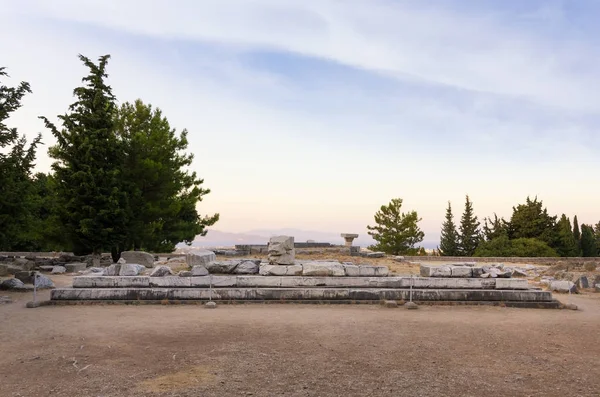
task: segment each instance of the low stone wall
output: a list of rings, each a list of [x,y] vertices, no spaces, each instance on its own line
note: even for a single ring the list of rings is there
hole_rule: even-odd
[[[559,257],[464,257],[442,256],[403,256],[404,261],[415,262],[451,262],[462,263],[466,262],[489,263],[519,263],[542,264],[551,264],[559,262],[600,262],[600,257],[575,257],[571,258]]]

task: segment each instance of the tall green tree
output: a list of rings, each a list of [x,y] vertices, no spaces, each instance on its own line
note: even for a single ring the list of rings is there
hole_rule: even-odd
[[[459,230],[458,248],[460,255],[467,256],[473,256],[474,253],[481,240],[480,224],[474,212],[472,203],[467,194],[465,205],[465,209],[462,215]]]
[[[600,257],[600,222],[599,222],[595,225],[594,226],[594,233],[596,244],[598,254]]]
[[[509,239],[528,238],[534,238],[543,241],[552,248],[556,247],[558,236],[558,231],[556,227],[556,216],[549,215],[547,209],[543,207],[543,202],[536,197],[532,201],[528,196],[525,204],[520,204],[513,208],[513,212],[509,224],[508,233]]]
[[[579,225],[578,220],[576,215],[574,216],[573,227],[573,234],[576,241],[577,242],[578,252],[577,256],[581,255],[582,248],[582,244],[581,240],[582,236]]]
[[[382,205],[374,216],[376,226],[367,226],[369,231],[368,233],[378,243],[368,248],[394,255],[409,254],[415,254],[417,251],[415,245],[423,240],[424,234],[417,225],[420,220],[416,211],[411,211],[407,213],[401,213],[401,209],[403,200],[400,198],[393,198],[388,205]]]
[[[578,243],[575,239],[571,226],[569,218],[563,213],[557,225],[558,229],[558,240],[556,250],[560,256],[565,257],[574,257],[579,255]]]
[[[582,257],[594,257],[598,256],[597,245],[594,236],[594,232],[593,227],[583,224],[581,226],[581,241]]]
[[[454,221],[450,202],[449,200],[446,212],[445,220],[442,225],[441,236],[440,240],[439,251],[442,256],[456,256],[459,254],[458,247],[458,235]]]
[[[504,218],[499,218],[494,212],[494,217],[493,221],[490,217],[484,219],[483,234],[486,241],[490,241],[493,239],[503,236],[508,235],[508,224]]]
[[[0,250],[26,250],[29,245],[28,231],[32,228],[32,222],[35,218],[31,215],[35,199],[31,172],[33,168],[36,154],[36,149],[41,140],[40,134],[28,146],[25,136],[21,136],[16,128],[10,128],[5,123],[12,113],[22,106],[21,100],[27,93],[31,93],[30,85],[26,82],[22,82],[16,87],[9,87],[0,83]],[[4,67],[0,67],[0,80],[8,76]]]
[[[125,160],[122,177],[129,198],[127,232],[126,238],[122,245],[127,249],[145,249],[156,252],[171,252],[180,241],[191,243],[196,236],[206,234],[205,227],[212,225],[220,218],[218,214],[202,217],[198,214],[196,206],[210,190],[202,187],[204,181],[198,177],[196,173],[187,171],[193,160],[193,155],[185,152],[188,146],[186,129],[178,134],[170,125],[159,108],[155,109],[138,99],[133,103],[124,103],[115,114],[115,122],[116,132],[123,145]]]
[[[56,145],[50,148],[49,153],[55,161],[52,166],[57,184],[61,221],[65,227],[65,231],[74,251],[79,254],[98,253],[107,250],[113,252],[113,259],[119,256],[122,249],[120,245],[126,238],[127,195],[122,182],[122,165],[124,161],[123,145],[114,132],[115,102],[111,87],[106,84],[108,55],[100,57],[97,64],[81,54],[80,59],[90,72],[82,79],[83,85],[74,89],[76,100],[69,108],[68,114],[58,116],[62,124],[62,129],[58,128],[46,118],[42,118],[57,140]]]

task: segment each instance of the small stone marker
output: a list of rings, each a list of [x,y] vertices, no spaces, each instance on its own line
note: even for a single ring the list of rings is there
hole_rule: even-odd
[[[414,310],[418,309],[418,305],[416,303],[412,302],[409,301],[404,304],[404,307],[409,310]]]
[[[213,309],[217,307],[217,306],[216,302],[212,301],[206,302],[204,306],[209,309]]]

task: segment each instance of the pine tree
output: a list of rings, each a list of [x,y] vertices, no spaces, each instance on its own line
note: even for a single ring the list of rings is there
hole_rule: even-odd
[[[529,238],[534,238],[542,241],[554,249],[557,246],[558,232],[556,225],[556,216],[550,216],[546,208],[543,207],[543,202],[536,197],[532,201],[528,196],[525,204],[520,204],[516,207],[513,207],[513,213],[510,220],[508,228],[508,236],[510,239]]]
[[[593,227],[583,224],[581,226],[581,241],[582,257],[594,257],[598,256],[598,252],[594,235]]]
[[[121,182],[124,149],[114,130],[115,98],[110,87],[105,83],[106,73],[106,66],[110,56],[106,55],[99,58],[98,64],[94,64],[90,59],[80,55],[80,59],[89,70],[89,75],[83,78],[83,86],[74,89],[75,102],[70,106],[67,114],[57,117],[62,121],[63,128],[59,129],[46,118],[42,118],[57,140],[57,144],[49,149],[49,155],[56,160],[52,166],[57,184],[57,190],[61,208],[60,217],[74,252],[78,254],[98,253],[109,249],[113,254],[113,259],[119,256],[122,249],[119,245],[125,238],[127,197]]]
[[[494,212],[494,217],[493,221],[490,217],[484,219],[483,234],[486,241],[490,241],[494,239],[499,237],[508,235],[508,225],[504,218],[499,218]]]
[[[578,256],[579,253],[577,241],[576,241],[572,230],[570,220],[563,213],[557,225],[558,229],[558,241],[557,245],[556,250],[560,256],[565,257],[573,257]]]
[[[577,217],[575,214],[573,224],[573,233],[575,240],[577,243],[577,252],[578,252],[576,256],[580,256],[582,253],[581,254],[582,249],[581,238],[582,237],[579,226]]]
[[[466,195],[465,209],[461,218],[461,222],[459,227],[458,250],[460,255],[465,256],[473,256],[474,253],[481,240],[480,224],[474,213],[473,207],[468,195]]]
[[[439,251],[442,256],[458,256],[458,234],[456,230],[456,226],[454,222],[451,208],[451,204],[452,203],[448,202],[448,206],[446,212],[446,217],[444,222],[442,226],[440,242]]]
[[[26,94],[31,92],[30,85],[26,82],[22,82],[16,87],[11,87],[0,85],[0,250],[29,250],[29,230],[33,227],[32,223],[35,219],[32,210],[35,200],[34,188],[31,172],[33,168],[36,154],[36,149],[41,140],[40,134],[28,146],[25,136],[20,136],[16,128],[9,128],[4,122],[10,117],[12,113],[20,108],[22,99]],[[8,76],[4,67],[0,67],[0,78]]]
[[[594,233],[596,244],[598,254],[600,257],[600,222],[599,222],[595,225],[594,226]]]
[[[127,233],[127,239],[123,244],[126,249],[145,249],[156,252],[171,252],[177,243],[184,241],[190,243],[198,235],[206,235],[205,227],[212,225],[218,220],[218,214],[207,217],[200,217],[195,207],[210,190],[201,187],[203,180],[197,177],[196,173],[185,171],[192,163],[193,155],[184,153],[188,145],[186,129],[178,135],[160,111],[138,100],[134,104],[124,103],[116,113],[115,121],[117,134],[123,142],[125,158],[123,177],[129,197]]]
[[[423,240],[424,234],[418,226],[419,218],[416,211],[412,211],[407,213],[401,213],[402,199],[396,198],[391,200],[388,205],[382,205],[374,217],[377,226],[367,226],[368,232],[378,243],[368,248],[394,255],[409,254],[414,254],[418,252],[414,245]]]

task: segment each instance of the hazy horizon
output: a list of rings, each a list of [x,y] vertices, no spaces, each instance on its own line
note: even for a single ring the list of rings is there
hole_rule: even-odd
[[[28,80],[33,90],[8,124],[31,138],[40,131],[45,145],[39,148],[37,170],[48,171],[51,162],[45,151],[55,141],[37,117],[45,115],[54,121],[73,101],[72,92],[87,72],[76,56],[81,53],[93,59],[109,53],[108,80],[120,102],[140,99],[162,109],[174,129],[189,129],[189,151],[195,154],[194,168],[212,191],[199,206],[201,214],[220,213],[222,218],[213,228],[234,233],[263,229],[291,228],[337,234],[347,232],[365,235],[376,211],[394,197],[404,198],[403,211],[417,210],[426,241],[438,240],[447,202],[451,200],[457,224],[468,193],[479,218],[496,215],[509,218],[513,207],[536,195],[553,215],[578,216],[580,224],[600,222],[599,186],[594,177],[600,167],[598,123],[600,117],[600,51],[597,21],[599,1],[445,1],[419,2],[380,0],[258,1],[213,0],[147,1],[0,0],[1,66],[6,66],[11,78],[2,80],[9,87]]]

